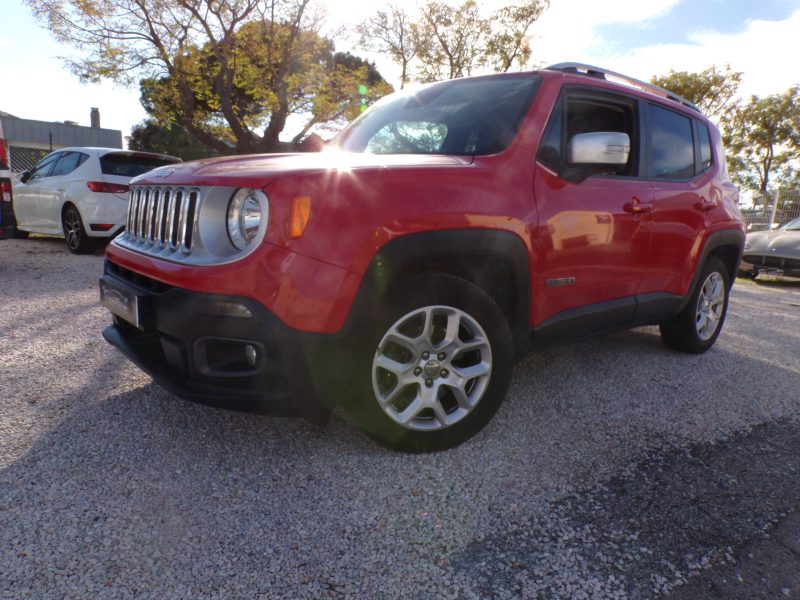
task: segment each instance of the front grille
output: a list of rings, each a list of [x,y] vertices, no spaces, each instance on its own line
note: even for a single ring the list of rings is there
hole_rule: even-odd
[[[127,219],[126,236],[127,240],[135,245],[160,249],[167,249],[188,254],[192,251],[197,218],[202,197],[201,190],[177,187],[133,186],[130,193]]]
[[[775,268],[800,269],[800,259],[794,259],[776,256],[758,255],[744,255],[743,261],[750,264],[758,266],[763,266]]]

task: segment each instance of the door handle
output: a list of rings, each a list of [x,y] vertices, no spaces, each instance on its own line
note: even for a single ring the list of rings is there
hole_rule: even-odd
[[[648,204],[642,204],[637,197],[633,197],[631,201],[623,205],[623,210],[629,213],[634,214],[639,214],[651,212],[653,209],[652,205]]]
[[[702,211],[706,211],[717,207],[718,203],[713,201],[709,201],[705,199],[702,195],[700,201],[696,202],[694,206],[698,210]]]

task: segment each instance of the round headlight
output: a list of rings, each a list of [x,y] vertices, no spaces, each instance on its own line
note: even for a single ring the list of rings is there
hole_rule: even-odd
[[[264,193],[258,190],[247,188],[240,188],[231,198],[227,212],[227,227],[229,238],[236,249],[245,250],[253,241],[262,229],[266,229],[268,214],[268,202]]]

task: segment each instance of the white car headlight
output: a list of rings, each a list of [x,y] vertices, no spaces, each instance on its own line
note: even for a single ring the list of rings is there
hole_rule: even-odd
[[[227,212],[227,229],[230,240],[234,247],[241,251],[246,250],[257,236],[266,229],[269,215],[268,200],[265,194],[259,190],[248,188],[240,188],[231,198]]]

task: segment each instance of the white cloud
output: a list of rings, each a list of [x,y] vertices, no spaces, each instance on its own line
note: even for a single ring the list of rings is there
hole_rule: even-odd
[[[624,59],[629,62],[641,64],[641,69],[650,64],[650,74],[664,73],[670,69],[700,70],[712,64],[730,63],[733,69],[744,73],[741,91],[747,95],[752,94],[763,95],[783,92],[792,85],[800,83],[800,77],[794,63],[800,54],[800,10],[796,10],[789,18],[782,21],[751,20],[743,31],[731,34],[722,34],[711,31],[697,31],[690,36],[692,44],[656,46],[629,53]]]
[[[728,62],[733,69],[744,73],[741,91],[743,95],[755,94],[764,95],[783,92],[792,85],[800,82],[800,77],[793,65],[794,57],[800,56],[800,9],[782,21],[750,20],[741,32],[721,33],[713,31],[713,23],[709,23],[707,28],[689,32],[687,43],[660,44],[629,50],[597,37],[596,29],[590,25],[587,30],[569,35],[569,25],[557,19],[554,29],[546,28],[542,33],[535,52],[547,62],[574,60],[595,64],[645,80],[654,75],[665,74],[671,69],[677,70],[700,71],[713,64],[720,66]],[[582,2],[574,0],[573,11],[583,12]],[[647,26],[647,21],[658,14],[632,21]],[[585,25],[591,19],[582,17],[578,20]],[[668,2],[664,2],[661,10],[669,10]],[[590,2],[584,8],[588,10],[596,3]],[[552,35],[563,33],[564,39]]]

